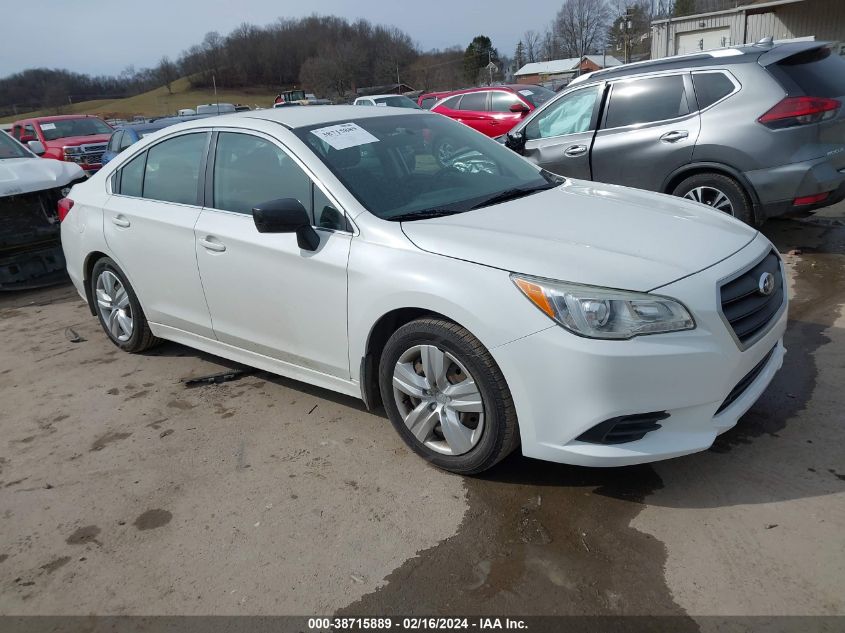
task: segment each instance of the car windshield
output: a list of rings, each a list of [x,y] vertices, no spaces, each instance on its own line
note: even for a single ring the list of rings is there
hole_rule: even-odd
[[[12,138],[2,131],[0,131],[0,159],[15,158],[27,158],[32,156],[25,148]]]
[[[40,128],[45,140],[50,141],[66,137],[87,136],[103,134],[110,135],[114,130],[103,121],[98,118],[92,117],[86,117],[75,119],[63,119],[39,123]]]
[[[294,129],[294,133],[313,150],[364,207],[380,218],[397,221],[415,220],[458,213],[523,196],[556,186],[561,180],[538,169],[510,150],[470,128],[438,114],[410,114],[361,118]]]
[[[404,96],[391,96],[387,97],[382,97],[374,99],[377,105],[383,105],[393,107],[399,107],[415,109],[420,109],[420,107],[413,101],[409,98]]]
[[[529,101],[535,108],[539,106],[555,96],[554,92],[541,86],[531,85],[524,88],[519,88],[517,91],[520,95]]]

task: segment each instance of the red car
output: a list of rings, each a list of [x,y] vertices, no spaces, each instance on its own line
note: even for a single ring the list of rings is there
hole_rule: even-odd
[[[105,151],[110,137],[114,130],[100,118],[92,115],[63,115],[33,118],[17,121],[13,124],[12,135],[41,157],[76,163],[90,176],[102,167],[102,156]]]
[[[540,86],[523,84],[464,89],[453,93],[431,110],[461,122],[491,137],[495,137],[505,134],[513,127],[528,113],[555,96],[553,92]]]

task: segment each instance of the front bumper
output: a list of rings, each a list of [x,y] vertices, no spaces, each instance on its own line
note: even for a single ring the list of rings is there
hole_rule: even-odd
[[[787,319],[786,309],[771,324],[767,332],[749,348],[741,351],[719,314],[718,282],[765,254],[772,245],[760,234],[749,246],[713,267],[659,289],[659,294],[679,299],[690,309],[698,326],[692,331],[637,337],[627,341],[606,341],[577,337],[557,325],[491,350],[511,389],[519,420],[523,454],[529,457],[584,466],[619,466],[660,460],[709,449],[717,435],[731,428],[762,394],[782,364],[785,351],[782,341]],[[612,445],[583,442],[575,438],[603,421],[622,416],[664,411],[669,414],[660,428],[635,441]],[[719,412],[730,392],[771,353],[741,394]]]

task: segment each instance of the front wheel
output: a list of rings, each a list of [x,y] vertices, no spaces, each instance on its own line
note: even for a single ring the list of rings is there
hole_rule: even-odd
[[[401,327],[391,336],[381,356],[379,378],[382,399],[392,424],[411,449],[438,467],[460,474],[475,474],[490,468],[515,449],[519,437],[515,407],[504,377],[489,352],[468,330],[448,321],[432,317],[415,320]]]
[[[690,177],[682,181],[673,191],[673,195],[701,203],[728,214],[750,225],[754,224],[753,208],[747,194],[741,185],[734,179],[719,173],[702,173]]]

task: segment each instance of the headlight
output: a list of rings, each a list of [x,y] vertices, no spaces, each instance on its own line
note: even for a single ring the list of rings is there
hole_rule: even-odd
[[[77,146],[65,146],[67,147],[63,147],[63,149],[64,153],[68,155],[73,154],[78,154],[82,152],[81,148]]]
[[[635,336],[693,329],[696,323],[685,307],[673,299],[656,295],[560,282],[512,274],[511,278],[515,284],[531,302],[552,319],[571,332],[584,337],[608,339],[629,339]]]

